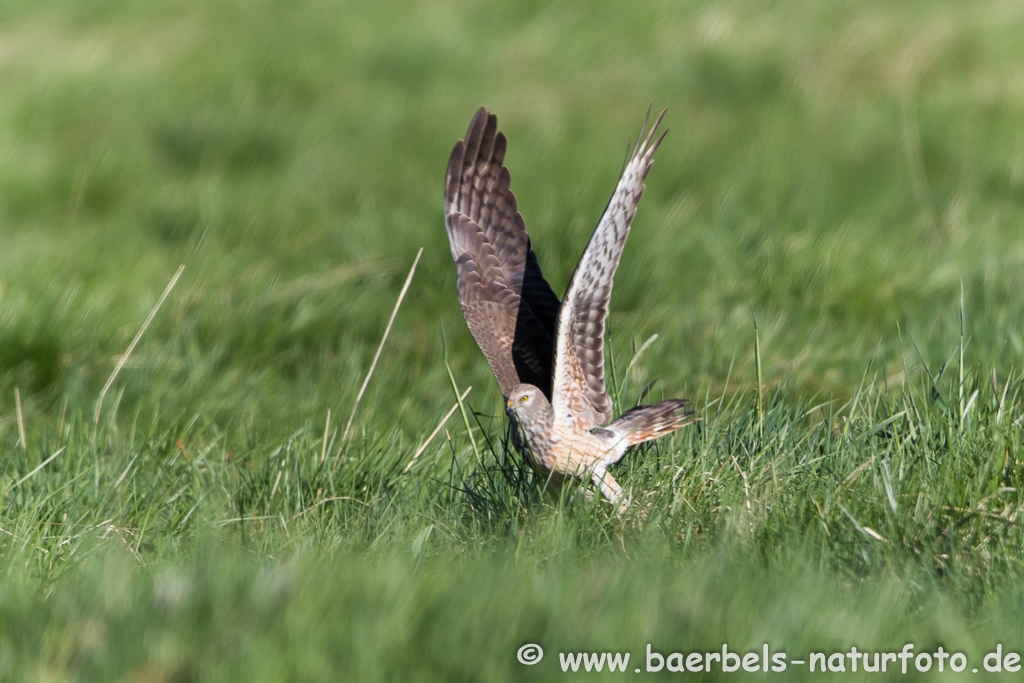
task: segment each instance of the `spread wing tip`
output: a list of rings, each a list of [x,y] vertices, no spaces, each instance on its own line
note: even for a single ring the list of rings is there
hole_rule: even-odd
[[[667,107],[661,110],[652,127],[648,131],[647,126],[653,105],[650,105],[648,110],[631,157],[634,158],[651,153],[655,150],[668,131],[667,128],[648,150],[648,146],[654,133],[657,129],[667,111]],[[643,135],[647,132],[646,137]]]
[[[446,172],[444,213],[452,255],[456,265],[459,298],[468,327],[487,359],[504,394],[521,381],[537,384],[550,397],[552,344],[560,301],[544,279],[531,248],[524,222],[511,189],[510,173],[503,163],[507,146],[506,136],[498,130],[497,117],[481,106],[475,113],[463,139],[455,143]]]

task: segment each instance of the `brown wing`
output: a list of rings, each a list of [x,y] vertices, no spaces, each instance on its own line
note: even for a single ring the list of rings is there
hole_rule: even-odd
[[[651,143],[653,135],[664,115],[663,110],[645,138],[642,129],[632,156],[626,166],[608,205],[573,275],[563,301],[558,323],[552,404],[556,415],[567,422],[579,421],[578,426],[585,429],[608,423],[612,416],[612,403],[605,390],[603,349],[606,317],[614,276],[653,158],[653,154],[664,137],[665,133]]]
[[[497,119],[481,107],[473,118],[465,138],[457,143],[449,160],[445,186],[445,217],[452,254],[456,262],[459,300],[468,326],[488,361],[504,395],[519,382],[536,385],[550,400],[554,334],[560,302],[543,277],[510,186],[510,173],[503,163],[507,138],[497,130]]]

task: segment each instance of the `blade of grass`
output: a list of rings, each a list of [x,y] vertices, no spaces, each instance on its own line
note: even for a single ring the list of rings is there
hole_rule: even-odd
[[[958,427],[958,431],[962,432],[963,428],[963,424],[966,414],[964,399],[964,328],[965,324],[964,297],[964,291],[963,280],[961,277],[960,284],[960,328],[959,353],[958,403],[959,411],[961,418]]]
[[[465,408],[465,405],[459,393],[458,388],[449,364],[445,356],[444,362],[447,373],[450,380],[452,389],[457,399],[458,406],[462,416],[477,462],[481,464],[482,460]]]
[[[359,404],[371,378],[400,306],[410,285],[418,263],[423,252],[422,246],[416,256],[401,290],[373,359],[355,400],[351,413],[342,436],[341,443],[335,457],[336,462],[347,439]]]
[[[660,337],[656,332],[643,342],[634,352],[618,384],[616,392],[617,396],[621,396],[625,383],[631,370],[645,350],[653,344]]]
[[[755,361],[757,385],[756,390],[756,404],[758,427],[758,441],[760,445],[763,440],[763,401],[762,370],[759,337],[759,333],[753,303],[751,303],[751,313],[753,321],[755,336]]]
[[[14,485],[16,488],[39,472],[47,465],[61,454],[66,448],[66,446],[60,448],[35,468],[16,482]]]
[[[15,390],[16,408],[16,413],[19,435],[19,443],[24,454],[26,447],[26,441],[23,417],[20,396],[20,391],[17,387]]]
[[[460,404],[472,390],[472,386],[468,386],[456,402],[449,410],[431,433],[423,442],[403,470],[403,474],[407,474],[415,462],[433,439],[443,427],[455,411],[459,408]]]
[[[325,462],[328,442],[328,437],[331,414],[330,409],[327,409],[323,439],[320,463]]]
[[[117,365],[99,394],[94,415],[94,425],[99,423],[104,398],[121,370],[125,364],[143,335],[182,274],[185,267],[182,263],[168,284],[126,351],[121,357]]]

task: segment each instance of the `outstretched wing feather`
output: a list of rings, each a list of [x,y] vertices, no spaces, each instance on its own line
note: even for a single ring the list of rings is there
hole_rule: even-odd
[[[576,421],[582,429],[605,424],[612,418],[612,403],[606,391],[604,380],[604,344],[605,324],[614,276],[640,198],[644,189],[644,181],[653,162],[653,154],[664,137],[652,138],[663,116],[663,110],[645,138],[642,130],[632,156],[628,162],[600,221],[570,281],[558,320],[552,403],[558,418],[568,422]]]
[[[504,394],[519,382],[537,385],[550,399],[554,334],[560,302],[543,277],[510,186],[510,173],[503,163],[507,145],[505,136],[497,130],[497,119],[481,107],[473,118],[465,138],[456,144],[449,161],[445,186],[445,216],[452,255],[456,262],[460,303],[469,328],[488,361]]]

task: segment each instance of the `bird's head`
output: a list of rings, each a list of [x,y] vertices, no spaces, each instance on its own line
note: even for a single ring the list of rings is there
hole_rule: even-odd
[[[506,402],[506,409],[508,413],[521,417],[532,416],[540,416],[551,410],[549,401],[538,387],[530,384],[519,384],[509,392]]]

